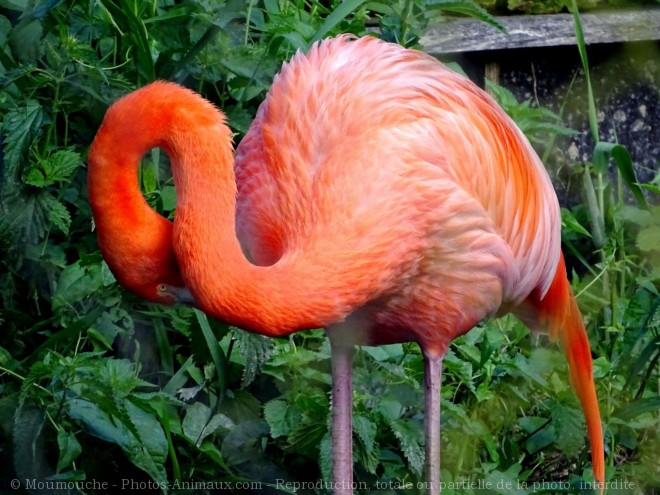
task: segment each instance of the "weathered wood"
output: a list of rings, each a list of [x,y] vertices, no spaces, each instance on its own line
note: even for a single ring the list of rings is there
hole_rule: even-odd
[[[572,14],[554,14],[552,15],[529,15],[500,17],[496,19],[507,29],[508,33],[504,33],[490,25],[477,20],[464,18],[447,20],[428,28],[421,41],[424,51],[433,55],[452,53],[533,47],[540,47],[576,44]],[[646,9],[633,11],[616,11],[581,14],[586,44],[623,42],[660,39],[660,9]]]

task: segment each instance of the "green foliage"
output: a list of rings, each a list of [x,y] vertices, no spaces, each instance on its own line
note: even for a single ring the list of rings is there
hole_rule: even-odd
[[[503,1],[489,0],[479,0],[478,3],[491,12],[522,14],[548,14],[566,11],[567,7],[570,8],[571,0],[507,0]],[[659,0],[577,0],[577,7],[582,11],[600,10],[618,8],[638,8],[645,5],[652,5]]]
[[[530,141],[536,144],[546,140],[549,135],[555,136],[560,135],[572,135],[574,131],[562,125],[561,121],[561,117],[550,110],[542,107],[532,107],[530,101],[518,102],[512,92],[504,87],[487,80],[486,83],[486,89],[491,93],[506,112],[516,123]]]
[[[400,0],[389,2],[370,0],[187,0],[39,2],[0,1],[0,301],[0,415],[3,432],[0,451],[7,456],[0,479],[131,481],[174,484],[195,481],[263,483],[257,488],[276,491],[275,479],[307,481],[330,480],[330,349],[322,330],[305,332],[283,340],[264,339],[207,319],[202,313],[182,307],[169,308],[146,304],[120,289],[98,251],[87,199],[85,164],[87,150],[110,101],[156,78],[175,80],[204,93],[226,112],[239,141],[282,62],[322,37],[348,31],[363,36],[376,21],[382,37],[416,47],[425,26],[447,14],[467,14],[497,26],[497,22],[474,1]],[[600,144],[591,163],[574,169],[585,181],[585,204],[562,211],[564,241],[577,263],[573,281],[593,337],[595,368],[608,443],[609,478],[635,480],[639,493],[658,484],[658,364],[660,360],[660,228],[657,202],[660,180],[638,185],[627,152],[619,144]],[[511,317],[486,323],[455,342],[445,358],[442,394],[443,481],[532,483],[544,480],[565,480],[575,486],[591,477],[581,412],[568,383],[565,359],[556,348],[529,336],[521,324]],[[397,487],[386,493],[419,493],[423,462],[422,356],[414,344],[362,348],[356,352],[353,438],[356,481]],[[504,88],[488,86],[530,138],[540,145],[569,132],[552,112],[519,102]],[[144,159],[139,179],[147,201],[163,215],[172,216],[177,202],[166,159],[157,149]],[[621,180],[610,184],[606,171],[612,158]],[[461,488],[443,493],[481,493],[479,489]],[[624,202],[624,191],[631,191],[636,204]],[[533,493],[520,484],[516,493]],[[194,493],[213,493],[204,485]]]

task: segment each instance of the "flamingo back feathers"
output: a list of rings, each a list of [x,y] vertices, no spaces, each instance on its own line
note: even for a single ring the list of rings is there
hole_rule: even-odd
[[[236,169],[238,188],[237,227],[240,238],[256,263],[269,265],[301,242],[308,243],[314,232],[326,232],[321,226],[326,224],[338,242],[375,243],[378,227],[400,226],[399,238],[412,243],[417,231],[424,233],[413,248],[421,255],[431,244],[448,246],[460,241],[438,227],[451,220],[447,216],[460,213],[459,203],[468,201],[491,226],[486,227],[506,244],[493,246],[496,258],[504,258],[505,267],[494,268],[502,279],[502,300],[494,305],[519,303],[537,286],[545,293],[552,280],[559,255],[560,227],[558,203],[546,171],[520,131],[488,95],[467,80],[425,54],[367,37],[340,36],[314,45],[306,55],[299,53],[279,73],[249,132],[236,151]],[[402,261],[392,241],[396,233],[381,233],[392,249],[380,254]],[[438,231],[436,236],[427,237],[428,229]],[[364,240],[354,234],[364,230]],[[444,260],[435,255],[437,264]],[[352,230],[342,232],[343,225]]]

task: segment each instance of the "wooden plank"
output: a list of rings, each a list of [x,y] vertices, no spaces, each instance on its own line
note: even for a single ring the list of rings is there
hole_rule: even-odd
[[[572,45],[576,44],[572,14],[501,16],[496,19],[508,30],[507,34],[483,22],[466,18],[453,18],[428,28],[420,41],[425,51],[433,55],[461,52],[469,52],[518,48]],[[646,9],[633,11],[628,10],[581,14],[586,44],[623,42],[660,39],[660,9]]]

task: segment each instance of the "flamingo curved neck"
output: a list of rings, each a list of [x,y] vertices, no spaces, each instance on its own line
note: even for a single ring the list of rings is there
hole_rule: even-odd
[[[195,297],[196,304],[207,314],[250,331],[271,336],[285,335],[299,330],[322,327],[346,316],[340,306],[334,304],[319,274],[312,269],[314,264],[301,259],[304,254],[287,253],[272,266],[259,266],[252,264],[246,257],[236,234],[236,188],[231,149],[228,144],[218,148],[218,137],[204,136],[204,130],[197,129],[192,137],[196,140],[195,152],[184,157],[171,152],[173,173],[179,199],[174,227],[174,246],[186,283]]]
[[[236,234],[236,186],[230,129],[225,125],[223,114],[209,102],[190,91],[171,83],[156,82],[121,99],[109,109],[95,144],[95,174],[96,196],[103,197],[103,206],[121,205],[124,215],[107,214],[116,220],[103,226],[107,237],[125,239],[122,233],[146,227],[155,214],[142,198],[136,178],[141,156],[154,146],[164,149],[170,157],[178,201],[173,235],[150,240],[175,253],[186,285],[193,295],[197,306],[211,316],[252,331],[269,336],[285,335],[301,329],[316,328],[344,319],[347,305],[335,303],[336,298],[329,296],[322,273],[317,273],[313,263],[303,263],[290,253],[270,267],[255,266],[246,259]],[[132,218],[136,215],[143,219],[130,225],[116,218]],[[133,245],[128,242],[116,250],[130,251]]]

